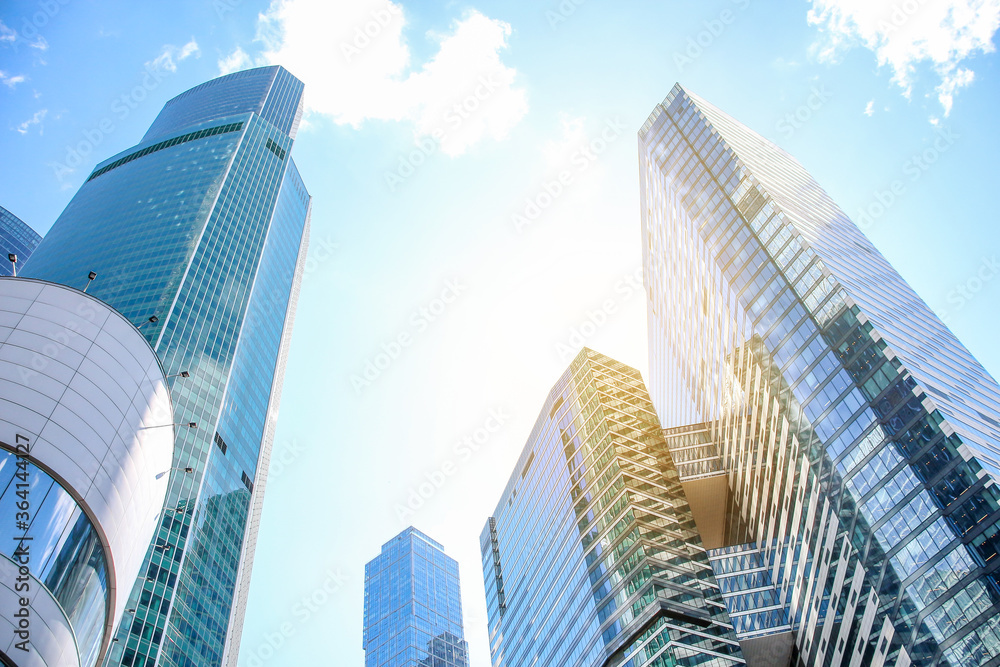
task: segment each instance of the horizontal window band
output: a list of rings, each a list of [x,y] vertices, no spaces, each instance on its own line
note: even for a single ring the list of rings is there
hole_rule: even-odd
[[[123,157],[93,172],[86,181],[88,182],[108,172],[132,161],[167,148],[210,136],[240,131],[243,126],[243,121],[235,123],[227,124],[201,130],[176,137],[147,147]]]

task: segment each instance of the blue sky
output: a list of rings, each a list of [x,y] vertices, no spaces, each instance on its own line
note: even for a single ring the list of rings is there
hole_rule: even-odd
[[[656,2],[582,0],[460,3],[185,0],[167,3],[14,0],[0,7],[0,203],[44,234],[96,163],[136,143],[167,99],[222,72],[261,63],[279,62],[305,81],[309,112],[293,153],[314,200],[311,248],[288,368],[243,640],[240,665],[362,664],[363,564],[410,522],[436,539],[460,562],[467,634],[475,667],[489,665],[478,539],[550,387],[581,343],[646,370],[645,311],[637,280],[640,260],[636,131],[676,80],[783,147],[809,169],[995,377],[1000,370],[997,348],[1000,235],[994,198],[1000,140],[995,121],[1000,95],[994,37],[1000,18],[1000,0],[879,1],[867,0]],[[602,318],[600,309],[610,298],[615,312]]]

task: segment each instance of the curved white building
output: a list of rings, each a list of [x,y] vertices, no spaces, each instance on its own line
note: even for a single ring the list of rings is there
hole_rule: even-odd
[[[172,407],[165,377],[156,354],[136,327],[110,306],[78,290],[31,279],[0,278],[0,659],[17,667],[93,667],[103,660],[156,527],[171,470],[174,434]]]

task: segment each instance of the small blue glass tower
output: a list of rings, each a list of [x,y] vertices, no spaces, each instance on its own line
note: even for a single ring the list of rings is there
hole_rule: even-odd
[[[382,546],[380,554],[365,565],[364,639],[365,667],[468,667],[468,651],[463,631],[458,563],[445,554],[442,546],[412,526]]]

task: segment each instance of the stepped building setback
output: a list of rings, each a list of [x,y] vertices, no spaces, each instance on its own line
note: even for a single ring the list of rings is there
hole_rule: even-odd
[[[745,664],[721,594],[652,404],[638,371],[586,348],[582,350],[551,391],[500,500],[480,537],[493,667],[577,667],[687,665],[729,666]]]

